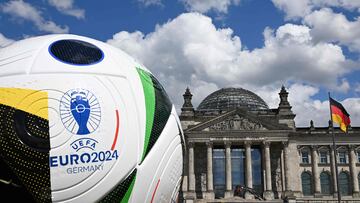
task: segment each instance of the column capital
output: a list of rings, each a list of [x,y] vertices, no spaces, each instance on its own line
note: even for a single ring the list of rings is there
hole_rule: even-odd
[[[264,147],[270,147],[271,142],[269,141],[263,141],[262,144]]]
[[[231,147],[231,144],[233,144],[229,141],[225,141],[224,143],[225,147]]]
[[[357,146],[352,144],[350,144],[349,146],[348,144],[348,149],[351,151],[355,151],[355,150]]]
[[[207,143],[206,141],[206,146],[212,148],[213,146],[213,142],[209,141]]]
[[[319,147],[318,145],[311,145],[310,147],[312,151],[317,151]]]
[[[252,141],[245,141],[244,144],[245,147],[251,147]]]
[[[189,148],[190,148],[194,147],[195,143],[193,141],[189,141],[188,144]]]
[[[289,143],[288,141],[283,141],[282,143],[283,147],[288,147]]]
[[[335,147],[333,145],[329,145],[329,149],[332,151],[335,151]]]

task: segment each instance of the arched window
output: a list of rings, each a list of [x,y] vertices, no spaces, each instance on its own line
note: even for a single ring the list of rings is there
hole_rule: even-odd
[[[304,196],[308,196],[313,194],[312,183],[312,178],[311,174],[307,172],[303,172],[301,175],[302,187],[302,191]]]
[[[348,173],[344,172],[341,172],[339,175],[339,183],[340,191],[342,195],[350,195],[350,182]]]
[[[324,172],[323,171],[320,175],[321,191],[321,193],[327,195],[331,194],[331,178],[329,174],[330,173]]]

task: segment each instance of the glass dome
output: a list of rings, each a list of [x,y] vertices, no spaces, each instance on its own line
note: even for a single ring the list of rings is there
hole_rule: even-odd
[[[205,98],[200,104],[197,109],[202,111],[207,110],[225,110],[239,108],[246,108],[250,110],[263,110],[268,109],[268,105],[266,104],[264,100],[254,93],[248,90],[241,88],[223,88],[219,90],[212,93]]]

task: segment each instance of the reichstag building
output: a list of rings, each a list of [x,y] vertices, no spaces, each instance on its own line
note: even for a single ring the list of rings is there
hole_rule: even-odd
[[[360,186],[360,127],[350,127],[347,134],[343,133],[338,127],[333,128],[332,123],[325,127],[316,127],[310,119],[308,127],[296,127],[295,118],[291,105],[288,101],[288,93],[284,86],[280,88],[279,93],[280,102],[276,109],[270,109],[263,99],[251,91],[240,88],[224,88],[214,92],[206,97],[197,108],[194,108],[191,101],[193,96],[188,88],[183,95],[184,101],[181,111],[180,118],[184,132],[187,148],[184,163],[183,182],[180,195],[184,202],[238,202],[261,201],[282,202],[286,199],[290,202],[324,202],[337,200],[338,188],[341,195],[341,199],[347,202],[360,202],[359,184]],[[332,146],[332,130],[335,134],[337,145],[336,151]],[[335,151],[337,155],[338,171],[335,166]],[[336,187],[337,176],[340,187]]]

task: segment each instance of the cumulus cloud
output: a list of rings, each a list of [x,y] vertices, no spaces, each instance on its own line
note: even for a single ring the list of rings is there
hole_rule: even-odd
[[[318,9],[322,7],[335,7],[342,8],[347,10],[354,11],[354,10],[360,12],[360,1],[348,0],[272,0],[273,4],[279,9],[285,12],[286,18],[287,20],[294,19],[300,19],[311,13],[314,10]]]
[[[323,8],[323,9],[315,11],[308,15],[304,19],[304,23],[308,25],[312,28],[311,34],[316,42],[323,41],[331,42],[335,42],[349,47],[350,50],[360,52],[360,19],[356,18],[354,21],[350,21],[342,14],[338,13],[334,13],[331,9],[327,8]]]
[[[70,29],[66,26],[62,26],[64,27],[58,25],[52,21],[46,20],[43,17],[41,11],[37,9],[30,4],[21,0],[17,1],[10,1],[6,3],[0,4],[0,11],[9,15],[15,18],[23,20],[32,22],[40,31],[43,31],[51,33],[68,33]]]
[[[251,50],[244,49],[239,36],[234,36],[231,28],[216,28],[209,17],[196,13],[185,13],[162,25],[157,25],[155,31],[146,35],[139,31],[130,33],[125,31],[118,32],[106,42],[122,49],[145,64],[163,84],[178,109],[180,109],[183,102],[181,94],[188,85],[194,94],[193,101],[194,106],[198,105],[205,96],[219,88],[228,86],[243,87],[256,92],[266,100],[270,106],[276,108],[278,104],[278,92],[282,84],[293,84],[290,90],[294,89],[293,95],[300,96],[293,101],[308,101],[308,105],[318,105],[310,99],[319,91],[312,86],[320,86],[339,91],[346,91],[350,88],[343,76],[352,71],[349,60],[345,58],[341,48],[337,45],[322,42],[314,43],[311,34],[311,28],[304,25],[285,24],[274,30],[267,27],[264,31],[264,47]],[[306,119],[302,120],[303,109],[296,110],[300,115],[297,119],[302,123],[309,118],[306,114]],[[296,108],[305,108],[306,102],[299,102]],[[298,87],[294,84],[305,84]]]
[[[1,33],[0,34],[0,48],[6,47],[7,46],[14,42],[14,40],[7,38]]]
[[[202,13],[206,13],[210,11],[214,11],[218,13],[227,13],[228,11],[228,7],[230,7],[232,5],[239,5],[240,1],[241,0],[209,0],[205,1],[201,0],[179,0],[184,3],[185,7],[188,11],[194,11]]]
[[[311,28],[311,35],[315,43],[318,42],[329,42],[348,47],[351,52],[360,52],[360,20],[359,16],[349,20],[342,12],[334,12],[332,8],[349,10],[360,14],[360,1],[344,0],[301,0],[297,1],[279,0],[271,0],[277,8],[285,12],[285,20],[298,20],[305,25]]]
[[[85,10],[83,9],[75,8],[74,5],[74,0],[48,0],[49,4],[53,6],[60,12],[67,15],[73,16],[79,19],[84,19],[85,17]]]
[[[322,101],[315,99],[311,99],[320,91],[317,87],[301,84],[295,84],[289,87],[289,101],[293,107],[292,111],[298,115],[295,119],[298,126],[309,126],[310,119],[314,121],[315,126],[328,126],[328,120],[330,119],[330,115],[329,104],[328,100]],[[360,121],[359,109],[359,108],[351,104],[359,104],[360,100],[359,98],[353,98],[340,101],[351,115],[353,125],[360,125]]]
[[[292,107],[292,111],[296,114],[295,120],[297,127],[306,127],[310,126],[310,121],[313,120],[315,127],[324,127],[328,126],[328,122],[330,118],[329,101],[325,100],[313,99],[319,93],[320,89],[315,86],[302,83],[295,83],[288,86],[287,90],[289,93],[289,101]],[[280,89],[277,85],[270,85],[269,86],[257,88],[253,87],[255,93],[261,96],[269,106],[271,108],[277,108],[280,101],[278,93],[279,93]],[[351,126],[360,126],[360,98],[349,98],[344,100],[337,100],[342,103],[350,115],[351,119]]]
[[[311,12],[312,7],[311,2],[310,0],[295,0],[291,1],[287,0],[272,0],[273,4],[279,9],[285,12],[286,16],[286,19],[295,19],[303,17]]]

